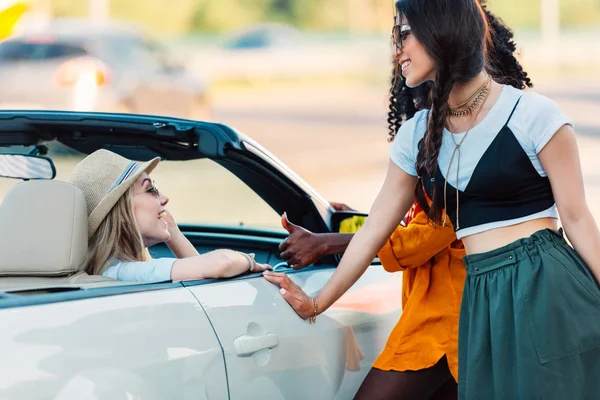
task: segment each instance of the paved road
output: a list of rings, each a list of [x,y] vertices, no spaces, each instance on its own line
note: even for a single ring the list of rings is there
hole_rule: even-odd
[[[217,94],[215,99],[216,119],[234,126],[257,140],[297,172],[328,199],[345,202],[361,210],[368,210],[379,189],[385,174],[388,148],[386,122],[386,85],[340,83],[323,85],[293,85],[225,91]],[[600,94],[600,83],[588,85],[540,84],[536,90],[553,98],[575,122],[588,201],[596,220],[600,222]]]

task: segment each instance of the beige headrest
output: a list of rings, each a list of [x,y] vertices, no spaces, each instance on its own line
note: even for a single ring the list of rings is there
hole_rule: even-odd
[[[57,181],[28,181],[15,185],[9,190],[0,206],[0,276],[64,276],[77,272],[84,263],[87,252],[87,215],[85,199],[81,190],[69,183]]]

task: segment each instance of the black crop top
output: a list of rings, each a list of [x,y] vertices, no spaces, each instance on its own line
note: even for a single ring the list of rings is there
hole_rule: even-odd
[[[515,89],[505,85],[500,96],[486,117],[473,128],[461,146],[461,156],[458,181],[459,197],[459,216],[457,225],[456,202],[456,156],[453,160],[446,188],[446,201],[447,213],[457,232],[459,238],[499,227],[512,225],[526,221],[544,217],[558,218],[550,183],[537,155],[562,125],[572,123],[552,101],[540,95]],[[406,172],[415,176],[416,148],[425,131],[428,109],[418,113],[401,127],[390,151],[391,160]],[[455,145],[450,132],[445,130],[443,143],[438,160],[438,168],[433,184],[430,176],[423,176],[426,191],[431,197],[431,187],[435,183],[439,194],[443,193],[446,174]],[[457,143],[463,138],[458,133],[455,137]]]

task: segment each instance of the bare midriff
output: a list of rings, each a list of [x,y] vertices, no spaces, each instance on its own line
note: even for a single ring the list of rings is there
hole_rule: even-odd
[[[498,228],[468,236],[462,239],[466,250],[467,254],[472,254],[483,253],[500,248],[522,238],[526,238],[538,231],[546,229],[558,230],[558,221],[553,218],[540,218],[515,225]]]

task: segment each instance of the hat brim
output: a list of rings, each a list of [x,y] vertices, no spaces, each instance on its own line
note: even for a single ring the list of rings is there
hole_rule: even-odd
[[[102,199],[97,206],[93,209],[88,218],[88,238],[91,238],[98,228],[101,223],[122,196],[133,184],[143,172],[151,173],[160,162],[160,158],[158,157],[144,163],[140,163],[140,166],[136,172],[110,192],[107,196]]]

